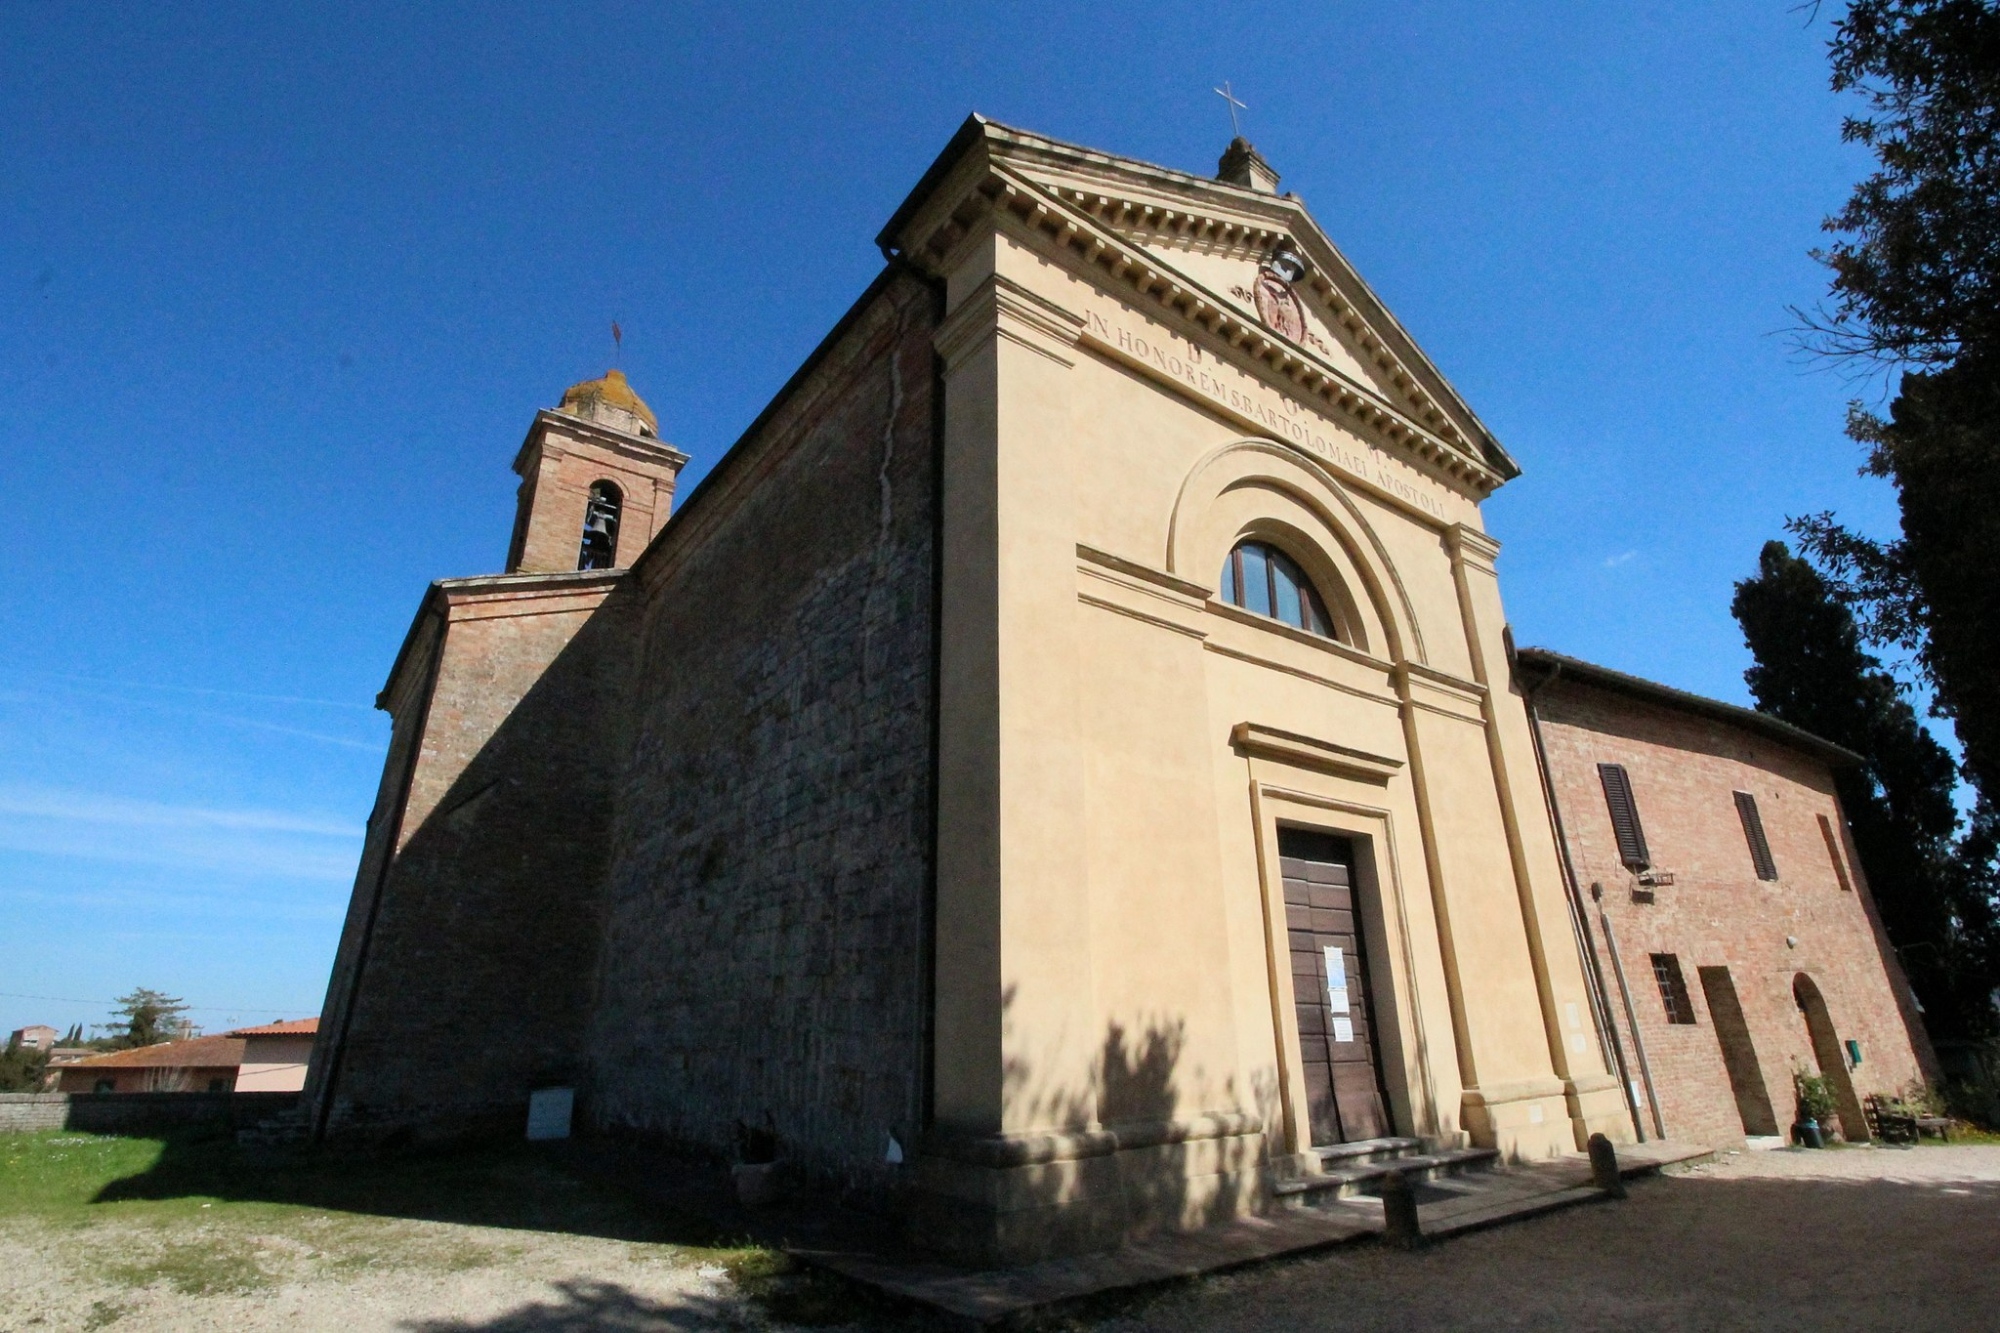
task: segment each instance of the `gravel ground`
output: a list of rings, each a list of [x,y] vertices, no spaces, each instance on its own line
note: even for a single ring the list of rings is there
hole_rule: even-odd
[[[1102,1330],[1480,1330],[1512,1328],[1898,1330],[2000,1329],[2000,1147],[1745,1152],[1677,1175],[1634,1182],[1628,1201],[1579,1207],[1406,1254],[1366,1245],[1205,1280],[1045,1321],[1058,1327]],[[628,1333],[782,1327],[707,1252],[591,1237],[328,1213],[262,1228],[254,1222],[116,1221],[78,1225],[20,1219],[0,1225],[0,1331],[201,1330],[366,1333]]]
[[[18,1221],[0,1227],[0,1330],[42,1333],[75,1330],[201,1330],[366,1333],[398,1329],[408,1333],[525,1333],[529,1330],[717,1330],[768,1326],[722,1266],[670,1246],[429,1222],[329,1216],[324,1235],[296,1222],[264,1234],[253,1228],[163,1228],[150,1223],[98,1223],[87,1230]]]
[[[1677,1175],[1635,1181],[1626,1202],[1587,1205],[1465,1237],[1413,1254],[1362,1246],[1198,1282],[1090,1325],[1103,1330],[1487,1330],[1532,1328],[1648,1330],[2000,1330],[2000,1147],[1923,1147],[1739,1153]]]

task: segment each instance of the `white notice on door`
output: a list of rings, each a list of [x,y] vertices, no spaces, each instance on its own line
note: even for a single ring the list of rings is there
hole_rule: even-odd
[[[1331,1012],[1338,1015],[1349,1013],[1348,983],[1344,965],[1343,950],[1337,946],[1326,946],[1323,951],[1324,955],[1329,1005]],[[1349,1036],[1340,1040],[1352,1040]]]
[[[1351,1019],[1346,1016],[1336,1016],[1333,1020],[1333,1032],[1334,1040],[1338,1043],[1347,1043],[1354,1041],[1354,1033]]]

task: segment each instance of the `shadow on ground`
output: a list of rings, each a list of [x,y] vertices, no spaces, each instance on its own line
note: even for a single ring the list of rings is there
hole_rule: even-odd
[[[703,1333],[736,1322],[734,1309],[711,1299],[692,1297],[670,1304],[654,1301],[614,1283],[577,1280],[554,1283],[557,1299],[528,1303],[488,1321],[442,1320],[419,1321],[403,1325],[413,1333],[624,1333]]]
[[[1136,1296],[1096,1300],[1066,1311],[1072,1326],[1114,1330],[1289,1331],[1489,1330],[1529,1328],[1760,1330],[1780,1329],[1991,1330],[2000,1306],[2000,1179],[1926,1178],[1890,1159],[1869,1179],[1674,1176],[1633,1182],[1629,1199],[1554,1213],[1406,1253],[1374,1245],[1341,1248]]]
[[[832,1274],[800,1266],[780,1251],[791,1241],[822,1242],[830,1231],[849,1235],[883,1224],[809,1197],[752,1212],[738,1205],[727,1168],[637,1145],[594,1140],[369,1151],[243,1147],[221,1137],[170,1137],[151,1169],[112,1181],[96,1192],[92,1203],[195,1198],[298,1206],[354,1214],[574,1235],[709,1250],[739,1295],[782,1324],[815,1327],[863,1322],[874,1328],[926,1327],[910,1308]],[[612,1283],[572,1281],[553,1284],[561,1299],[526,1305],[489,1323],[434,1322],[410,1325],[423,1333],[467,1329],[707,1329],[742,1325],[742,1304],[701,1297],[663,1305]]]
[[[214,1135],[186,1134],[166,1137],[162,1151],[149,1170],[107,1183],[91,1202],[190,1198],[285,1204],[353,1213],[697,1247],[733,1247],[748,1237],[721,1206],[727,1175],[714,1167],[632,1147],[606,1143],[516,1144],[367,1151],[246,1147]]]

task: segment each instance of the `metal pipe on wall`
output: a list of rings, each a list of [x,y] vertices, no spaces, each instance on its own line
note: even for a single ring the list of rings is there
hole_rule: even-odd
[[[1594,882],[1592,886],[1593,899],[1599,903],[1599,918],[1632,1033],[1635,1050],[1657,1134],[1662,1140],[1667,1137],[1662,1114],[1624,968],[1611,923],[1601,907],[1602,885]]]
[[[1646,1130],[1606,991],[1600,965],[1590,935],[1587,917],[1551,774],[1534,691],[1544,680],[1532,685],[1521,683],[1547,811],[1560,855],[1571,926],[1584,966],[1586,985],[1601,1043],[1619,1079],[1638,1142],[1646,1141]],[[1510,661],[1513,657],[1511,632],[1507,637]]]

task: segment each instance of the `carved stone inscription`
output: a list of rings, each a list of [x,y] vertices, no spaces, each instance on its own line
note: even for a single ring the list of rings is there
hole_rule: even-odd
[[[1289,396],[1276,393],[1192,343],[1155,327],[1136,329],[1113,315],[1090,309],[1082,338],[1121,359],[1187,388],[1236,417],[1248,419],[1280,440],[1304,449],[1349,476],[1440,519],[1446,518],[1443,502],[1432,492],[1432,484],[1413,468],[1364,441],[1332,431]]]

